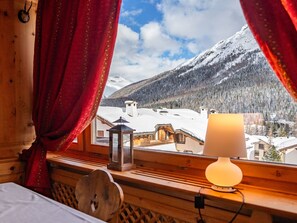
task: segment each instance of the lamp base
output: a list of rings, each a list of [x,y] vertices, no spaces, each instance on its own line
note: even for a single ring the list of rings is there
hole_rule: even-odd
[[[217,191],[224,192],[233,192],[237,190],[233,188],[233,187],[241,182],[243,175],[241,169],[230,161],[230,158],[226,157],[218,157],[218,160],[215,162],[210,164],[206,169],[205,174],[208,181],[213,184],[212,189]]]
[[[214,185],[213,186],[212,184],[211,189],[219,192],[231,193],[236,191],[236,189],[232,187],[225,187]]]

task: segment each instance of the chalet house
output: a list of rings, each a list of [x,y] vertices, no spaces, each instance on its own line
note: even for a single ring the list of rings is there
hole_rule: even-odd
[[[293,137],[289,137],[291,138],[286,138],[283,140],[275,144],[277,150],[281,152],[284,163],[291,164],[297,164],[297,138]]]
[[[107,130],[116,124],[112,123],[120,117],[124,118],[129,123],[124,123],[131,128],[135,129],[133,142],[135,147],[143,147],[157,149],[165,149],[164,146],[166,143],[166,150],[196,153],[201,153],[203,149],[203,145],[207,124],[208,111],[204,108],[202,108],[200,113],[187,109],[159,109],[137,108],[137,102],[133,101],[125,101],[126,108],[100,106],[97,112],[95,128],[96,128],[96,139],[98,143],[103,142],[108,142],[108,132]]]
[[[276,150],[280,152],[281,158],[283,163],[290,164],[297,164],[296,159],[297,161],[297,138],[295,137],[271,137],[255,135],[250,135],[246,134],[246,144],[248,157],[247,158],[251,160],[257,160],[262,161],[265,153],[271,146],[275,146]]]
[[[271,145],[271,143],[269,143],[269,141],[268,137],[255,135],[250,135],[246,134],[246,143],[248,154],[248,159],[253,160],[262,160],[263,156],[264,156],[264,152],[268,150],[268,149]]]

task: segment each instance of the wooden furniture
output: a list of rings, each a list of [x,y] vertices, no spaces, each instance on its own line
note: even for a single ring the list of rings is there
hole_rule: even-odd
[[[121,172],[117,171],[110,171],[115,181],[119,183],[124,193],[125,199],[120,211],[119,218],[119,223],[136,222],[183,223],[196,223],[198,216],[198,210],[194,208],[194,197],[202,187],[201,192],[205,197],[205,208],[201,210],[203,217],[207,222],[218,223],[225,223],[231,220],[241,204],[242,198],[239,193],[232,194],[220,193],[209,189],[209,183],[197,172],[190,171],[190,167],[181,169],[170,170],[162,169],[160,165],[153,167],[145,167],[146,163],[130,171]],[[272,217],[274,223],[292,223],[297,221],[297,194],[292,191],[290,193],[279,190],[282,189],[287,189],[290,185],[278,190],[260,187],[244,184],[240,184],[238,187],[245,196],[245,203],[240,213],[233,223],[270,222]],[[51,177],[53,184],[53,196],[58,200],[67,204],[75,207],[73,200],[74,193],[72,191],[82,174],[86,174],[95,169],[100,168],[106,168],[108,161],[93,157],[65,155],[54,155],[47,158],[51,166]],[[199,165],[194,165],[203,168],[209,163],[204,163],[204,159],[199,159]],[[182,159],[174,161],[180,165],[183,163]],[[255,168],[261,170],[258,163]],[[259,183],[263,183],[262,179]],[[148,153],[146,157],[148,160]]]
[[[111,222],[117,222],[117,218],[118,212],[122,204],[123,200],[123,192],[121,188],[118,184],[114,182],[112,177],[109,172],[103,169],[96,169],[88,175],[84,176],[80,179],[76,185],[75,194],[78,201],[78,209],[83,212],[103,220]]]
[[[1,223],[56,223],[60,222],[83,223],[101,223],[105,222],[100,220],[62,204],[32,191],[17,184],[13,183],[4,183],[0,185],[0,218]]]

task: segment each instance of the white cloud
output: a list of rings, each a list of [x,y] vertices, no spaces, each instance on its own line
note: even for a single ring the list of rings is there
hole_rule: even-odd
[[[245,23],[240,6],[239,1],[235,0],[199,0],[201,1],[193,0],[162,0],[158,7],[158,8],[164,15],[163,23],[164,27],[169,35],[175,36],[188,39],[195,39],[197,43],[201,42],[199,48],[204,50],[213,45],[217,42],[232,35],[242,27]]]
[[[140,21],[135,21],[128,25],[132,27],[136,24],[141,26],[138,33],[128,26],[123,24],[119,24],[118,33],[115,50],[110,73],[111,76],[121,76],[130,81],[134,82],[151,77],[160,73],[174,68],[188,59],[182,57],[181,52],[187,50],[195,55],[210,47],[219,41],[232,35],[241,29],[245,22],[238,0],[161,0],[158,6],[155,0],[146,0],[146,2],[154,3],[162,14],[162,20],[156,21],[150,21],[145,24],[139,24]],[[121,13],[129,22],[133,21],[135,15],[143,14],[145,10],[139,9],[127,10]]]
[[[135,10],[129,10],[131,11],[127,10],[123,10],[123,13],[122,11],[121,16],[126,17],[132,16],[136,16],[142,13],[143,10],[142,9],[139,9]]]
[[[138,81],[155,75],[167,70],[169,70],[177,66],[185,61],[185,59],[176,59],[164,58],[158,53],[148,53],[148,51],[156,50],[157,44],[148,45],[145,47],[143,45],[144,41],[141,40],[139,34],[135,32],[131,29],[123,24],[119,24],[115,50],[112,62],[110,73],[111,76],[122,76],[131,81]],[[151,36],[151,40],[157,40],[152,37]],[[146,36],[146,41],[150,38]],[[170,40],[167,41],[170,43]],[[146,50],[142,50],[145,48]]]
[[[192,41],[187,44],[187,49],[192,53],[197,54],[195,53],[199,52],[200,48],[199,50],[199,44],[196,43],[198,42]]]
[[[119,56],[123,55],[127,56],[127,54],[132,54],[137,52],[138,51],[139,43],[139,34],[127,26],[123,24],[119,24],[118,27],[118,32],[116,42],[116,47],[115,51],[114,56]]]
[[[151,4],[154,4],[158,1],[156,0],[147,0],[145,1]]]
[[[180,47],[180,43],[179,43],[173,39],[163,31],[161,26],[159,23],[155,22],[151,22],[141,27],[141,29],[140,34],[143,41],[143,46],[145,51],[150,54],[157,55],[161,55],[165,52],[169,52],[170,55],[173,55],[179,51]]]
[[[113,68],[111,72],[115,75],[116,74],[124,76],[127,80],[134,82],[148,78],[177,66],[186,60],[171,60],[167,58],[163,58],[155,56],[151,56],[151,57],[144,54],[138,53],[134,59],[120,60],[115,60],[114,59],[112,68]]]

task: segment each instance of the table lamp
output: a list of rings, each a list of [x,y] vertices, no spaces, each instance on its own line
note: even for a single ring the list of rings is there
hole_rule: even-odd
[[[205,173],[207,180],[213,184],[211,188],[218,191],[229,192],[233,192],[237,189],[232,188],[241,182],[243,175],[241,169],[230,161],[230,158],[246,157],[246,152],[245,139],[243,117],[241,114],[210,114],[209,116],[207,130],[205,140],[205,144],[203,152],[204,155],[218,157],[218,160],[207,167]]]

